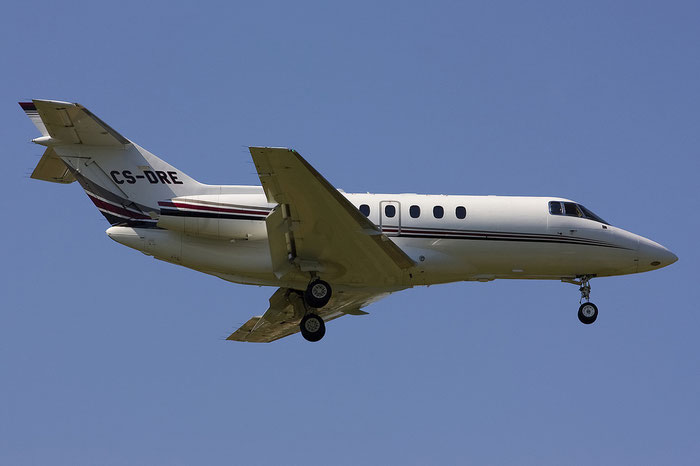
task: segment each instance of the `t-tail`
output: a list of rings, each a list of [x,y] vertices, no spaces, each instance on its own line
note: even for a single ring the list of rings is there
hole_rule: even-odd
[[[185,196],[205,194],[214,187],[199,183],[187,175],[121,135],[80,104],[46,100],[19,103],[42,134],[32,141],[47,147],[30,178],[64,184],[78,181],[94,204],[112,225],[125,225],[137,227],[154,227],[158,221],[159,201]]]

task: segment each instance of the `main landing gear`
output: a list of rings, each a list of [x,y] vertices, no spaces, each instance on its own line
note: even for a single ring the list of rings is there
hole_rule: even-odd
[[[569,281],[572,283],[580,285],[579,290],[581,294],[580,303],[581,303],[578,312],[578,319],[584,324],[589,325],[596,321],[598,314],[597,306],[589,301],[591,287],[589,281],[591,277],[587,276],[582,276],[577,283],[577,281]]]
[[[304,293],[304,299],[308,306],[314,308],[322,308],[329,302],[332,292],[330,285],[324,281],[319,279],[315,279],[309,283]]]
[[[315,314],[307,314],[301,319],[300,326],[301,334],[307,341],[314,342],[321,340],[325,334],[325,324],[322,318]]]
[[[319,309],[325,306],[330,301],[332,294],[332,289],[328,283],[317,278],[310,282],[303,295],[307,314],[300,320],[300,330],[302,335],[307,341],[316,342],[323,338],[325,334],[325,324],[322,318],[318,315],[314,313],[314,309]]]

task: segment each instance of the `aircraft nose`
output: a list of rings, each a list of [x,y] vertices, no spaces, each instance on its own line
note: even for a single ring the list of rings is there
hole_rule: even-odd
[[[675,254],[663,246],[653,241],[644,238],[639,241],[639,267],[640,271],[645,271],[658,269],[673,264],[679,259]]]

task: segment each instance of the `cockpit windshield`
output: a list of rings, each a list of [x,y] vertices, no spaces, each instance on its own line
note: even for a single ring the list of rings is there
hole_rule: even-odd
[[[607,225],[611,225],[609,223],[582,205],[571,202],[549,201],[549,210],[551,215],[561,215],[585,218]]]

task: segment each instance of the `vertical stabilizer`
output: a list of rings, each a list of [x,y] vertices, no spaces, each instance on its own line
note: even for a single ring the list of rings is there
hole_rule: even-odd
[[[21,107],[40,131],[42,136],[32,141],[48,148],[32,174],[32,178],[59,183],[70,183],[77,180],[97,207],[112,225],[156,226],[159,209],[158,201],[186,195],[208,194],[219,188],[201,184],[171,165],[124,137],[80,104],[47,100],[34,100],[30,102],[20,102]]]

